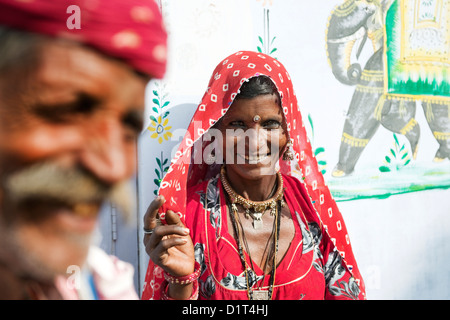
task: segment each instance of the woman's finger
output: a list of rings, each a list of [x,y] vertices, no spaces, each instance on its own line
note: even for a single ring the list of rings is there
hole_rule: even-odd
[[[151,251],[161,242],[164,237],[176,235],[181,237],[189,235],[189,229],[185,228],[184,226],[176,225],[161,225],[157,227],[156,227],[153,232],[146,244],[146,250],[149,255]]]
[[[153,229],[158,225],[158,220],[157,218],[158,212],[160,208],[165,202],[165,200],[163,196],[158,196],[151,202],[144,216],[144,229],[152,230]]]
[[[187,239],[182,237],[170,237],[172,238],[167,238],[161,241],[160,242],[158,246],[161,251],[168,251],[171,247],[182,245],[187,243]]]
[[[168,225],[177,225],[184,226],[183,222],[182,222],[179,214],[171,210],[167,210],[167,211],[165,215],[165,220]]]

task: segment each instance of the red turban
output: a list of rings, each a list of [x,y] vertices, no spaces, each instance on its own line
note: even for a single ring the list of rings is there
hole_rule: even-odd
[[[108,55],[122,60],[138,71],[154,77],[160,78],[164,76],[166,65],[166,44],[167,36],[159,9],[154,0],[15,0],[0,0],[0,24],[13,28],[61,38],[71,39],[88,45]]]

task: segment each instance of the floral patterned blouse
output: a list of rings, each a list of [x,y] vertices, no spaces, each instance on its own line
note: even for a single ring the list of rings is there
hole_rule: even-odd
[[[285,200],[291,212],[295,228],[295,234],[288,250],[277,267],[272,300],[323,299],[363,299],[359,286],[342,260],[320,221],[303,184],[296,178],[283,175],[285,187]],[[235,240],[228,230],[225,194],[218,175],[188,191],[189,198],[187,204],[186,226],[190,228],[195,250],[195,259],[201,266],[201,274],[199,278],[199,299],[222,300],[243,300],[248,299],[246,278]],[[142,299],[160,299],[162,284],[164,280],[162,269],[150,261],[143,290]],[[254,262],[255,270],[248,270],[251,287],[268,290],[270,283],[270,276],[263,277],[263,273]],[[249,266],[250,264],[249,256],[245,255]]]

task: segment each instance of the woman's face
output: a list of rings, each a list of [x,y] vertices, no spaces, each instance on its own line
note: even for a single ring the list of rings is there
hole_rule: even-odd
[[[277,95],[273,94],[266,94],[252,98],[240,99],[236,99],[230,108],[221,120],[219,127],[223,136],[223,156],[228,172],[233,171],[243,178],[252,180],[260,178],[263,175],[273,175],[275,172],[275,167],[280,157],[280,154],[285,148],[287,141],[286,127],[279,100]]]

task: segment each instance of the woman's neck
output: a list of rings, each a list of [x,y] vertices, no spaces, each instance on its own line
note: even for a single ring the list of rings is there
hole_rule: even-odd
[[[262,175],[256,179],[249,180],[243,178],[234,172],[232,171],[226,171],[226,177],[230,185],[234,190],[238,194],[247,199],[254,201],[262,201],[266,200],[272,196],[276,188],[277,176],[276,174],[270,175]]]

